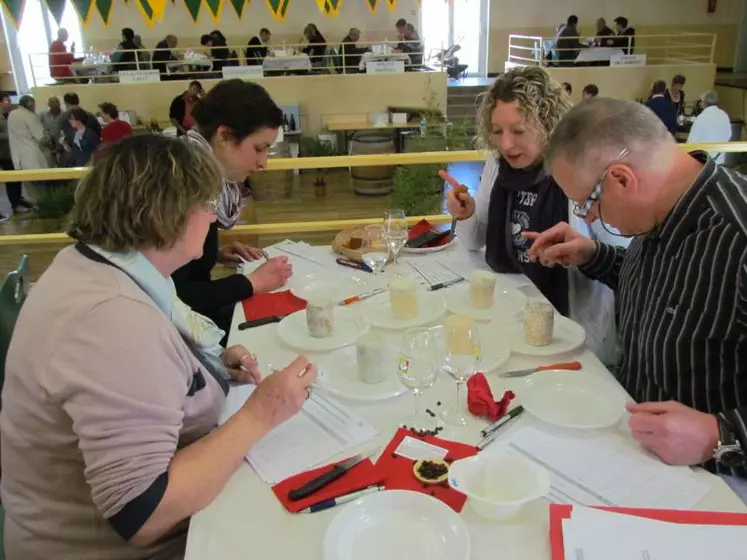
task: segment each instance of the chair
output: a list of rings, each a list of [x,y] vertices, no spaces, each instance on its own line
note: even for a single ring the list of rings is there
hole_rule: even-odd
[[[28,256],[23,255],[16,270],[7,273],[0,283],[0,389],[4,381],[6,357],[15,324],[28,292]]]

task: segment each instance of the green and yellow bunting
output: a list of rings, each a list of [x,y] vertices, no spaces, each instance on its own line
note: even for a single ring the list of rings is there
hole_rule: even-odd
[[[184,3],[188,11],[194,22],[196,22],[198,18],[201,5],[201,0],[184,0]]]
[[[249,4],[251,0],[230,0],[231,4],[233,7],[239,19],[241,20],[243,14],[243,10],[245,6]]]
[[[5,9],[6,14],[11,23],[17,30],[20,25],[25,3],[25,0],[2,0],[2,3]]]
[[[397,0],[386,0],[387,5],[390,11],[390,12],[394,12],[395,8],[396,10]]]
[[[368,5],[370,9],[372,14],[376,13],[377,6],[378,4],[378,0],[365,0],[366,4]]]
[[[220,23],[220,17],[224,4],[224,0],[204,0],[204,2],[207,6],[210,14],[213,20],[216,25]]]
[[[105,27],[108,27],[111,13],[113,5],[113,0],[95,0],[96,9],[101,17]]]
[[[84,27],[87,27],[90,22],[93,12],[92,8],[93,4],[91,0],[71,0],[72,3]]]
[[[66,3],[66,0],[46,0],[46,4],[54,20],[58,26],[61,25],[61,22]]]
[[[291,0],[266,0],[266,3],[275,20],[278,21],[282,21],[286,18]]]
[[[325,10],[324,8],[325,14],[329,17],[338,17],[340,9],[342,4],[342,0],[325,0]]]

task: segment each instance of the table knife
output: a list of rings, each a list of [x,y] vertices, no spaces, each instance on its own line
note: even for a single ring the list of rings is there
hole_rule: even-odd
[[[457,219],[453,219],[451,225],[449,232],[449,240],[453,240],[455,235],[455,231],[457,223]]]
[[[322,489],[341,477],[354,467],[364,460],[364,456],[359,454],[333,467],[328,471],[321,475],[309,481],[300,487],[289,491],[288,496],[289,500],[296,501],[303,499],[313,494]]]
[[[524,377],[540,371],[551,370],[580,370],[582,366],[580,362],[574,361],[575,362],[552,364],[553,365],[542,366],[521,370],[512,371],[499,374],[499,377],[506,378],[513,378]]]

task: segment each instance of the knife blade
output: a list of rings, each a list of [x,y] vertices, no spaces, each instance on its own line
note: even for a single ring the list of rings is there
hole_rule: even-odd
[[[298,488],[289,491],[288,496],[289,500],[296,501],[303,499],[313,494],[322,489],[341,477],[364,460],[364,456],[359,454],[333,467],[328,471],[321,475],[309,481]]]
[[[540,371],[553,370],[567,370],[571,371],[580,370],[582,366],[581,362],[575,361],[567,363],[561,363],[520,370],[512,371],[499,374],[499,377],[506,378],[515,378],[524,377]]]
[[[457,222],[457,220],[453,218],[449,232],[449,240],[453,240],[455,235],[455,230]]]

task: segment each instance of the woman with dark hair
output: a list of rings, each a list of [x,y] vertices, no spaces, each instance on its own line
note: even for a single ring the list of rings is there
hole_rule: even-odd
[[[126,71],[137,70],[137,53],[138,47],[135,41],[135,32],[130,28],[123,28],[121,34],[122,41],[119,44],[111,56],[111,61],[114,67],[117,72]]]
[[[187,141],[211,153],[218,162],[223,172],[223,181],[217,213],[217,221],[211,225],[205,241],[202,256],[179,269],[172,275],[179,297],[194,310],[212,319],[223,331],[229,332],[234,305],[256,293],[272,291],[284,285],[293,270],[285,257],[271,259],[247,276],[238,274],[215,280],[210,275],[217,262],[234,266],[245,260],[255,260],[262,257],[260,250],[235,242],[220,248],[218,229],[230,229],[239,221],[242,207],[241,185],[252,173],[265,167],[267,162],[267,150],[275,142],[284,115],[262,86],[237,79],[220,82],[202,99],[195,104],[191,114],[197,126],[184,136]]]
[[[686,78],[682,75],[677,74],[673,77],[670,88],[666,90],[664,97],[671,102],[676,108],[676,112],[677,116],[685,114],[685,94],[683,87],[686,82]]]
[[[301,51],[310,56],[309,57],[313,66],[324,66],[324,57],[326,50],[326,40],[320,32],[315,24],[309,23],[304,29],[304,37],[309,44]]]

